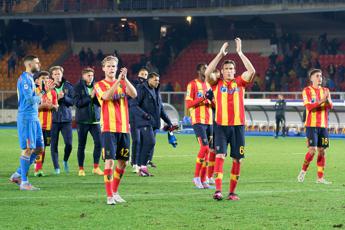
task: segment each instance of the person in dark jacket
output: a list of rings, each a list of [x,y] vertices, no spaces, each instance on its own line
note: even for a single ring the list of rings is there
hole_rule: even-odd
[[[275,138],[278,138],[278,134],[280,129],[280,125],[282,125],[282,135],[284,138],[285,134],[285,129],[286,131],[285,122],[285,115],[286,103],[284,99],[283,95],[279,94],[281,95],[278,95],[278,99],[274,107],[276,112],[276,117],[275,115],[276,121],[276,131]]]
[[[140,139],[140,129],[136,128],[135,125],[135,110],[133,106],[132,107],[130,102],[129,104],[129,115],[130,129],[132,141],[132,149],[131,154],[132,152],[131,159],[131,164],[133,168],[133,172],[139,173],[138,160],[139,162],[139,153],[141,144]],[[140,69],[138,73],[138,77],[132,81],[132,83],[135,88],[146,81],[147,79],[148,74],[148,70],[144,67]],[[132,99],[129,98],[129,103]]]
[[[64,69],[60,66],[54,66],[49,69],[49,71],[55,83],[55,90],[57,94],[58,98],[58,103],[59,107],[58,110],[53,112],[52,128],[51,133],[51,153],[52,159],[56,174],[60,174],[60,167],[58,161],[58,144],[59,134],[61,131],[64,141],[65,145],[64,152],[64,157],[63,161],[65,172],[69,173],[69,168],[67,162],[71,153],[72,149],[72,114],[71,109],[73,105],[73,88],[72,84],[67,81],[63,76]]]
[[[103,171],[99,167],[99,163],[101,152],[101,140],[100,117],[100,105],[95,95],[94,84],[94,70],[91,68],[84,68],[82,71],[82,78],[74,87],[74,103],[76,107],[76,117],[78,137],[78,149],[77,153],[79,169],[78,176],[85,176],[84,165],[85,153],[85,149],[87,137],[89,131],[94,141],[94,149],[93,153],[94,163],[93,174],[103,175]]]
[[[137,98],[133,102],[132,106],[135,106],[135,127],[140,130],[140,138],[142,143],[146,143],[141,146],[139,157],[139,162],[140,166],[139,175],[142,176],[151,176],[147,169],[147,164],[150,159],[152,159],[151,152],[152,154],[155,144],[155,131],[160,128],[161,124],[160,119],[162,118],[171,128],[172,126],[171,121],[165,112],[163,106],[162,100],[160,95],[159,86],[159,74],[153,72],[148,75],[148,80],[137,87]]]

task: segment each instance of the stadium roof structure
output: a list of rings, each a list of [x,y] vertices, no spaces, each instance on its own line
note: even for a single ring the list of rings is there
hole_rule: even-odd
[[[139,8],[132,4],[128,4],[124,7],[111,11],[105,8],[101,9],[94,9],[90,8],[78,10],[73,9],[65,12],[64,10],[50,10],[47,12],[43,12],[38,6],[30,12],[20,13],[6,13],[0,12],[0,19],[47,19],[70,18],[110,18],[133,17],[167,17],[204,16],[220,16],[243,15],[258,15],[281,14],[309,13],[324,12],[336,12],[345,11],[345,1],[337,0],[314,0],[312,4],[308,1],[301,0],[298,4],[293,0],[280,0],[258,1],[233,1],[237,4],[224,3],[230,1],[220,1],[217,3],[211,5],[211,1],[203,1],[199,0],[191,1],[188,7],[183,5],[181,0],[180,4],[172,6],[166,4],[166,0],[157,7],[153,5],[153,0],[142,0]],[[124,1],[128,3],[133,1]]]

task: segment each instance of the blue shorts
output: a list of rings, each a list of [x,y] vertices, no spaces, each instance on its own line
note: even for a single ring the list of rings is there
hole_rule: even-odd
[[[216,153],[219,154],[227,154],[227,148],[230,143],[230,145],[231,149],[230,154],[231,157],[238,160],[244,158],[245,135],[245,129],[243,125],[235,126],[227,126],[215,125],[215,143]]]
[[[328,148],[329,146],[329,139],[328,130],[327,128],[313,127],[306,127],[306,131],[307,143],[308,147],[317,147]]]
[[[102,146],[102,156],[103,160],[119,160],[128,161],[129,159],[130,136],[128,133],[126,133],[104,132],[101,134]]]
[[[35,149],[40,147],[44,147],[44,143],[42,131],[41,126],[39,120],[31,120],[20,118],[17,119],[17,124],[18,136],[20,147],[22,150],[27,149]]]
[[[199,124],[195,124],[192,126],[196,136],[198,139],[199,142],[199,137],[203,146],[207,146],[207,145],[211,148],[213,148],[213,125]]]

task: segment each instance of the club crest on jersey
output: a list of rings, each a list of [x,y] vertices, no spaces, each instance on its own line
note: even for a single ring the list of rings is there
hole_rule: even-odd
[[[316,101],[315,97],[314,99],[313,97],[311,100],[311,103],[315,103]]]
[[[28,90],[27,89],[29,88],[28,85],[29,84],[24,84],[24,89]]]
[[[221,89],[220,89],[222,93],[226,93],[227,92],[227,88],[224,86],[222,86]]]
[[[203,96],[202,92],[198,92],[197,95],[198,98],[204,97]]]

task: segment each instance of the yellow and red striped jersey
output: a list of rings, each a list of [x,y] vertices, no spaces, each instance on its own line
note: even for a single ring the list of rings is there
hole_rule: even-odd
[[[192,124],[204,124],[211,125],[213,122],[212,106],[211,102],[207,99],[204,99],[204,96],[207,91],[207,90],[211,89],[211,87],[209,83],[201,81],[198,79],[193,79],[187,86],[187,92],[185,100],[189,109],[190,117],[191,115]]]
[[[41,126],[42,129],[47,131],[51,130],[52,122],[52,110],[48,109],[42,109],[44,110],[39,110],[39,111],[38,115]],[[47,101],[51,101],[52,103],[52,104],[56,105],[58,104],[57,99],[57,95],[55,91],[56,90],[51,90],[47,92],[42,96],[42,102]],[[37,87],[36,90],[37,93],[40,93],[41,91],[42,90]]]
[[[128,133],[129,131],[128,103],[126,93],[126,82],[122,79],[117,89],[113,93],[118,95],[116,100],[112,100],[106,101],[102,99],[103,94],[116,82],[109,82],[104,79],[96,83],[94,87],[96,92],[97,97],[101,106],[101,126],[102,132]]]
[[[302,93],[304,106],[306,107],[306,117],[305,126],[308,127],[318,127],[327,128],[328,126],[328,117],[329,111],[333,106],[332,104],[324,103],[323,102],[320,106],[318,102],[319,101],[320,101],[329,90],[330,89],[323,87],[317,88],[311,87],[313,86],[309,86],[305,88],[304,88]]]
[[[212,87],[213,89],[215,101],[215,120],[218,125],[229,126],[245,125],[245,117],[244,100],[245,88],[249,82],[245,81],[242,77],[243,76],[239,76],[230,81],[226,81],[220,78],[217,83]]]

